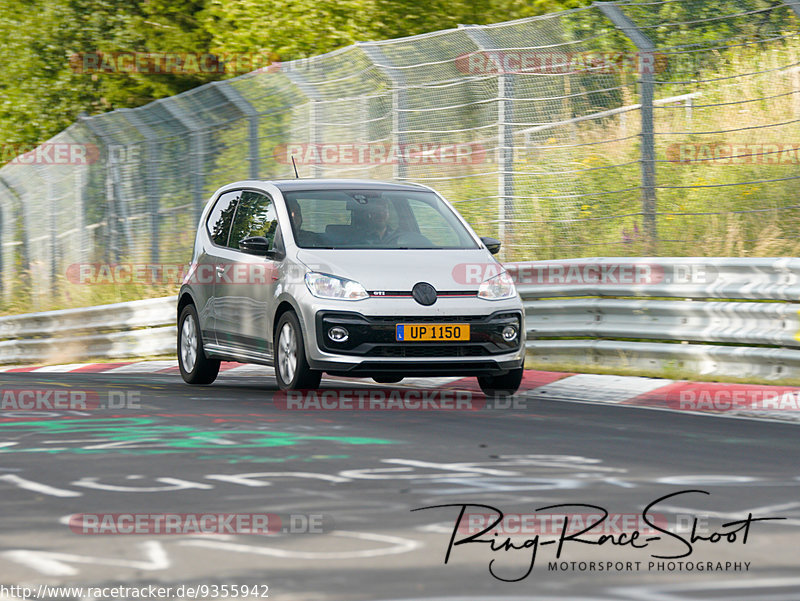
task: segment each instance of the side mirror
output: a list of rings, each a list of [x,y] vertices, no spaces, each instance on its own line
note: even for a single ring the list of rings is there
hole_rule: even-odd
[[[284,251],[282,249],[274,248],[266,252],[266,257],[272,260],[279,261],[283,260],[286,256]]]
[[[500,250],[501,246],[501,242],[499,240],[489,237],[480,237],[481,241],[483,242],[487,249],[492,255],[497,254]]]
[[[255,236],[251,237],[246,237],[239,241],[239,250],[245,253],[260,256],[268,256],[270,246],[269,241],[264,237]]]

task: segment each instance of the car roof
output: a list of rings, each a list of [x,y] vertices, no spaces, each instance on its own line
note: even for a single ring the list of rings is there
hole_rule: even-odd
[[[301,179],[267,180],[283,192],[300,191],[327,189],[333,190],[352,189],[395,190],[411,190],[418,191],[427,189],[419,184],[360,179],[335,179],[313,178],[301,178]]]

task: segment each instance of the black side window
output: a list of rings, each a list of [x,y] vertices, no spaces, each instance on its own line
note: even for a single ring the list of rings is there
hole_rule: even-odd
[[[223,247],[228,246],[229,233],[233,222],[234,216],[241,191],[235,191],[223,194],[217,201],[208,218],[207,223],[208,232],[212,240],[215,244]]]
[[[238,249],[240,240],[249,237],[257,236],[266,238],[272,248],[278,224],[276,211],[271,199],[267,196],[261,193],[250,191],[243,191],[239,201],[228,244],[231,248]]]

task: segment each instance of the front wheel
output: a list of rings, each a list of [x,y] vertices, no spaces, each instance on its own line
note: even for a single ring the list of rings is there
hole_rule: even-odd
[[[487,397],[491,398],[506,399],[512,396],[520,387],[524,372],[523,368],[510,370],[507,374],[500,376],[481,376],[477,378],[480,388]]]
[[[311,370],[306,358],[302,332],[298,318],[293,312],[288,311],[281,316],[276,329],[276,338],[274,358],[274,365],[277,383],[281,390],[314,389],[319,387],[322,375],[320,371]]]
[[[220,360],[210,359],[206,357],[203,347],[202,336],[196,311],[194,305],[188,304],[182,311],[178,323],[178,358],[181,375],[186,383],[199,385],[210,384],[216,379],[220,368]]]

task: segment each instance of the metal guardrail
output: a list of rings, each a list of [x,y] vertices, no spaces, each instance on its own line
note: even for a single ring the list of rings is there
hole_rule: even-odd
[[[674,377],[689,374],[750,378],[777,379],[800,378],[800,303],[800,282],[800,258],[598,258],[506,265],[515,278],[525,305],[528,359],[537,365],[571,369],[586,367],[630,370]]]
[[[507,264],[506,268],[515,276],[521,296],[525,299],[563,297],[633,297],[660,298],[786,301],[800,301],[800,258],[670,258],[612,257],[528,262]]]
[[[0,317],[0,363],[55,362],[79,360],[87,358],[119,358],[171,354],[175,352],[176,328],[175,316],[177,297],[168,297],[82,308]]]
[[[564,369],[588,367],[650,372],[671,376],[689,373],[713,376],[754,377],[777,380],[800,377],[800,301],[800,284],[800,259],[698,258],[598,258],[506,264],[525,304],[528,359],[536,365]],[[91,357],[117,358],[175,353],[175,296],[111,305],[0,318],[0,363],[50,361],[68,357],[70,361]]]

